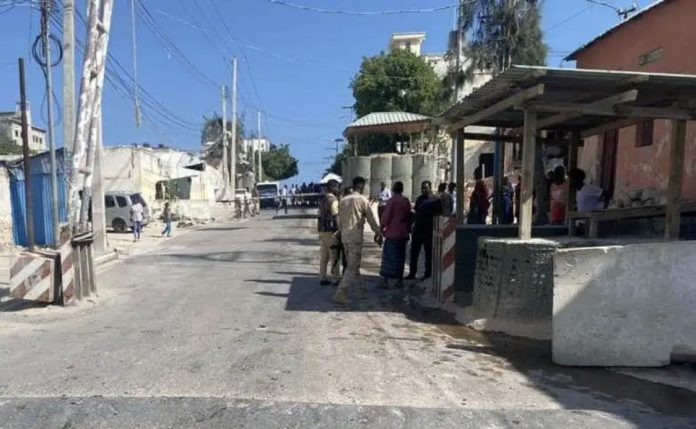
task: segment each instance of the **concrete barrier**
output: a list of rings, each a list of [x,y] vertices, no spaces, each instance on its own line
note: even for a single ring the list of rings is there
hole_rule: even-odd
[[[696,242],[687,241],[586,248],[560,249],[554,256],[553,348],[553,362],[564,365],[599,366],[661,366],[669,364],[672,353],[696,356]]]
[[[458,225],[456,233],[455,278],[455,301],[462,306],[472,305],[476,265],[479,248],[478,244],[481,237],[496,238],[515,238],[518,234],[518,225]],[[567,227],[546,225],[547,226],[533,226],[532,233],[533,238],[547,238],[563,236],[567,235]]]
[[[539,239],[521,241],[517,239],[496,239],[480,238],[472,306],[466,308],[463,313],[463,322],[476,329],[505,332],[514,335],[543,339],[548,339],[551,335],[552,298],[553,284],[553,254],[559,246],[556,242]]]

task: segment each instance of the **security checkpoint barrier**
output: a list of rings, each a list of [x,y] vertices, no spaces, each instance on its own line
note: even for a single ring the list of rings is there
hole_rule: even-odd
[[[93,262],[92,245],[93,235],[91,231],[71,237],[67,226],[62,226],[60,234],[60,246],[57,251],[49,249],[33,252],[23,252],[14,260],[10,270],[10,294],[13,298],[65,305],[75,304],[79,300],[89,297],[97,292]]]
[[[431,296],[441,304],[452,302],[454,298],[455,270],[456,234],[456,217],[435,217],[433,236],[433,270],[432,285],[430,289]]]
[[[17,299],[29,300],[38,302],[53,303],[55,296],[55,273],[54,268],[55,264],[54,259],[49,256],[38,253],[28,252],[23,252],[14,260],[10,270],[10,296]]]

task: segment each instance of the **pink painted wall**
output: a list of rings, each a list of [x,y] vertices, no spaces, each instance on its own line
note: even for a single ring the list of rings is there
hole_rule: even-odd
[[[696,74],[696,57],[693,53],[696,45],[696,0],[668,0],[663,4],[630,21],[577,55],[577,67],[581,68],[649,72]],[[635,148],[635,127],[620,129],[616,175],[616,191],[643,188],[665,189],[669,172],[669,142],[671,127],[669,121],[659,120],[655,122],[653,145]],[[687,130],[687,140],[683,194],[685,199],[696,199],[696,123],[689,123]],[[661,48],[662,55],[652,63],[640,65],[640,57]],[[601,144],[601,137],[598,144],[586,140],[588,145]],[[601,155],[601,150],[592,151]],[[588,164],[594,164],[590,161],[584,160]]]

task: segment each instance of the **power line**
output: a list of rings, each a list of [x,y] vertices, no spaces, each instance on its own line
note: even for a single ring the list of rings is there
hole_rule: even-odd
[[[549,32],[554,30],[571,21],[591,9],[596,5],[591,4],[577,11],[566,18],[548,27],[543,31]]]
[[[440,12],[458,8],[461,4],[452,4],[439,7],[416,9],[390,10],[372,11],[355,11],[317,8],[281,0],[265,0],[268,2],[277,5],[301,10],[327,14],[362,16],[394,15],[401,14],[414,14]],[[463,3],[472,3],[478,0],[472,0]]]
[[[152,112],[152,116],[143,112],[143,116],[153,128],[157,128],[156,131],[160,131],[156,124],[158,122],[165,127],[174,127],[190,131],[199,131],[199,125],[185,120],[170,111],[150,94],[142,86],[138,85],[142,98],[143,105]],[[106,79],[110,86],[122,97],[130,100],[135,101],[133,94],[134,93],[135,81],[126,68],[109,51]],[[51,18],[56,27],[62,30],[62,20],[60,16],[52,15]],[[78,37],[75,44],[84,52],[85,47],[83,42]],[[76,10],[76,15],[83,25],[86,25],[86,21],[80,12]],[[116,73],[108,73],[109,69],[118,69]],[[61,4],[61,0],[57,1]]]

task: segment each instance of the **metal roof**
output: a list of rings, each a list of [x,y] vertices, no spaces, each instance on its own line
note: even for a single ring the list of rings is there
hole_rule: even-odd
[[[648,12],[661,5],[668,3],[673,0],[656,0],[655,2],[647,6],[625,20],[619,22],[595,38],[578,48],[566,57],[565,58],[566,61],[575,60],[578,54],[585,50],[596,43],[612,34],[618,29],[629,23],[633,22],[643,17]]]
[[[688,108],[695,108],[693,104],[696,99],[696,76],[688,75],[575,69],[561,69],[526,66],[515,66],[501,73],[447,110],[438,122],[453,124],[462,118],[468,117],[511,97],[527,89],[540,85],[544,86],[543,93],[529,101],[539,105],[560,105],[564,103],[591,104],[623,92],[634,89],[638,91],[637,99],[621,105],[636,108],[660,108],[671,107],[677,102],[691,102]],[[475,125],[508,128],[520,128],[523,124],[523,112],[520,106],[509,106],[471,124]],[[584,114],[572,117],[544,129],[584,130],[622,119],[620,115],[608,116],[596,116]],[[539,113],[539,121],[559,113],[546,110]]]
[[[432,120],[432,117],[414,113],[395,111],[397,112],[374,112],[364,116],[349,124],[343,134],[348,135],[373,132],[377,133],[382,132],[390,133],[409,132],[416,128],[421,128],[429,125]]]

